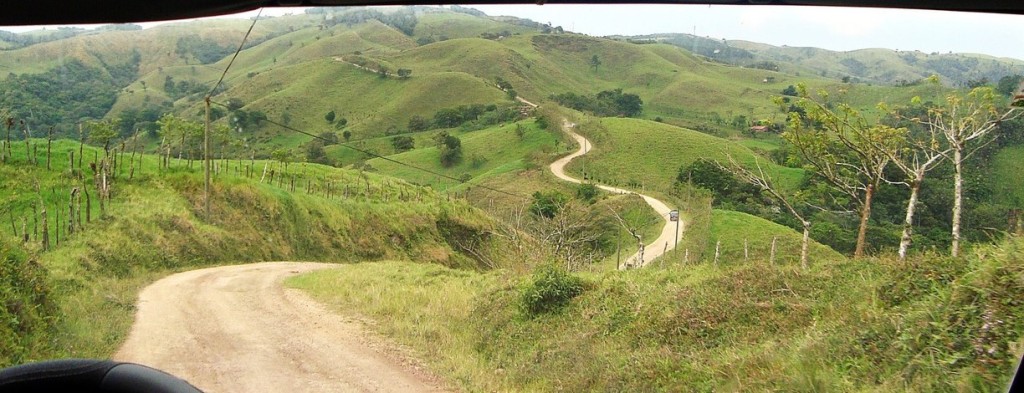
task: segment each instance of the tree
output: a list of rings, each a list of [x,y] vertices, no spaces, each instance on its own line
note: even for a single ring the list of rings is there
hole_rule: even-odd
[[[461,141],[458,137],[451,135],[446,132],[441,132],[434,136],[435,142],[440,152],[440,162],[445,167],[450,167],[460,162],[462,158],[462,154]]]
[[[597,71],[599,66],[602,64],[599,58],[595,53],[591,58],[589,62],[589,63],[591,67],[595,72]]]
[[[798,88],[800,100],[795,104],[805,112],[789,111],[789,130],[782,135],[792,146],[801,159],[812,166],[816,173],[842,193],[847,195],[860,212],[860,221],[854,257],[862,257],[865,251],[867,230],[871,214],[872,197],[885,176],[885,170],[891,161],[891,152],[898,148],[900,134],[894,128],[883,125],[871,124],[860,111],[845,103],[827,105],[811,98],[802,83]],[[823,102],[828,99],[828,92],[822,91],[817,94]],[[776,105],[783,106],[782,100],[776,97]]]
[[[967,95],[957,92],[946,95],[944,106],[929,108],[926,118],[922,119],[921,123],[942,136],[948,144],[950,153],[944,154],[946,158],[951,160],[954,167],[954,196],[952,212],[952,233],[951,255],[956,258],[959,254],[961,233],[963,181],[963,162],[995,139],[993,133],[1001,122],[1017,117],[1019,113],[1016,108],[1003,109],[999,107],[999,97],[991,86],[973,88]],[[938,77],[930,78],[933,83],[938,83]]]
[[[407,127],[410,132],[418,132],[428,130],[430,125],[429,121],[425,118],[419,115],[414,115],[409,119]]]
[[[391,139],[392,145],[397,153],[405,152],[414,148],[415,142],[413,138],[409,136],[396,136]]]
[[[581,200],[590,203],[594,203],[599,194],[599,190],[594,184],[590,183],[582,183],[577,186],[576,197]]]
[[[324,119],[329,123],[333,123],[336,117],[336,115],[335,111],[331,110],[325,114]]]
[[[434,119],[434,123],[437,127],[444,128],[450,128],[459,126],[464,120],[464,118],[459,110],[455,108],[446,108],[435,112]]]
[[[319,134],[319,138],[323,141],[324,146],[330,145],[334,145],[339,143],[339,139],[337,134],[333,132],[327,131]]]
[[[86,123],[89,130],[89,138],[91,142],[101,145],[105,152],[109,153],[111,142],[119,136],[118,127],[118,120],[114,119],[109,120],[91,121]]]
[[[562,193],[556,190],[544,192],[537,191],[532,196],[532,200],[529,211],[536,216],[546,218],[553,218],[558,214],[569,198]]]
[[[997,84],[996,91],[1000,94],[1004,96],[1010,96],[1014,94],[1022,82],[1024,82],[1024,76],[1017,74],[1001,77]]]
[[[245,102],[240,99],[236,98],[231,98],[227,100],[226,105],[229,111],[235,111],[242,108],[245,104],[243,103]]]
[[[811,222],[808,220],[794,208],[787,197],[778,191],[769,175],[765,173],[755,156],[756,172],[747,169],[737,163],[730,154],[728,157],[729,163],[729,167],[721,166],[722,169],[730,172],[743,181],[755,186],[759,188],[770,195],[785,206],[788,211],[801,223],[803,230],[800,261],[802,269],[807,269],[809,262],[809,246]]]
[[[940,164],[949,153],[949,149],[941,146],[939,142],[941,136],[935,127],[927,127],[927,132],[920,134],[911,133],[905,128],[896,129],[905,136],[899,139],[906,141],[897,150],[889,151],[892,162],[906,177],[905,183],[911,191],[905,211],[905,216],[898,253],[900,260],[905,260],[910,245],[912,241],[913,227],[913,220],[920,193],[926,174]],[[894,117],[916,123],[922,122],[919,117],[906,118],[903,114],[896,112]],[[915,105],[919,103],[920,99],[915,97],[914,101]]]
[[[407,69],[399,68],[397,71],[397,76],[402,79],[406,79],[410,77],[412,72],[412,70],[411,69]]]
[[[324,143],[319,140],[312,140],[306,144],[306,155],[307,161],[327,165],[331,165],[330,159],[328,157],[324,148]]]
[[[347,130],[344,130],[342,134],[344,140],[347,142],[349,141],[352,135],[351,131]]]
[[[781,94],[785,96],[790,96],[794,97],[798,96],[798,92],[795,86],[793,85],[789,85],[788,87],[782,90]]]

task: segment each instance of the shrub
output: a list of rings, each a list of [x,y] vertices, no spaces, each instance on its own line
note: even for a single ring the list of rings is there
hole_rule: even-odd
[[[582,183],[577,187],[577,191],[576,195],[578,199],[591,203],[595,201],[599,193],[598,188],[594,184],[590,183]]]
[[[538,268],[528,282],[520,290],[520,308],[526,315],[534,316],[559,310],[566,305],[569,301],[582,293],[584,289],[583,281],[578,277],[571,275],[566,271],[553,265],[546,265]]]

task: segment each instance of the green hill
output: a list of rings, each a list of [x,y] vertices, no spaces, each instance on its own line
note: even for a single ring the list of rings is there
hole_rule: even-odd
[[[53,142],[51,168],[47,170],[45,141],[33,140],[30,145],[41,147],[38,161],[27,162],[24,145],[18,145],[13,158],[1,164],[0,213],[9,220],[0,233],[0,258],[31,259],[44,269],[42,281],[25,281],[32,296],[26,308],[41,307],[33,325],[24,324],[0,343],[0,363],[7,365],[40,358],[109,356],[125,337],[132,320],[136,293],[146,284],[168,273],[205,266],[258,261],[299,260],[346,262],[392,258],[407,259],[471,269],[481,268],[479,257],[486,254],[489,262],[503,262],[500,241],[486,235],[497,225],[489,216],[459,200],[449,201],[441,194],[390,177],[313,165],[285,165],[264,161],[216,161],[210,215],[205,215],[201,166],[171,158],[169,168],[160,168],[161,157],[115,152],[120,162],[105,178],[110,187],[110,200],[101,200],[97,186],[104,177],[94,177],[89,165],[104,152],[85,146],[82,166],[78,164],[80,144],[68,141]],[[485,254],[470,256],[452,244],[479,237]],[[3,281],[3,296],[25,292],[21,282]],[[9,272],[4,277],[35,272]]]
[[[567,168],[571,172],[581,176],[585,164],[587,177],[602,183],[639,190],[651,190],[666,192],[675,181],[680,168],[689,164],[699,158],[719,159],[725,165],[728,161],[727,156],[731,156],[744,165],[754,167],[756,158],[782,188],[794,189],[803,178],[803,170],[778,166],[767,159],[759,156],[743,145],[695,131],[652,121],[624,118],[603,118],[582,122],[576,130],[594,143],[594,149],[584,157],[573,161]]]
[[[552,149],[557,138],[551,131],[538,129],[534,123],[528,121],[499,126],[476,131],[454,132],[462,141],[463,158],[461,162],[451,167],[443,167],[439,159],[439,152],[431,140],[432,132],[422,133],[416,139],[417,149],[408,152],[387,156],[389,158],[457,178],[464,177],[471,184],[479,183],[482,179],[525,168],[531,152]],[[425,172],[380,159],[371,159],[366,162],[376,170],[418,184],[430,185],[436,189],[461,189],[451,180],[437,177]],[[522,129],[523,137],[518,137],[517,128]]]
[[[841,52],[809,47],[776,46],[741,40],[719,40],[685,34],[655,34],[629,37],[615,37],[636,42],[657,42],[671,44],[701,55],[714,61],[747,67],[769,67],[790,75],[820,76],[839,80],[845,78],[857,82],[893,85],[913,82],[937,74],[950,85],[962,86],[971,81],[987,80],[994,83],[1004,76],[1024,73],[1024,61],[1018,59],[1002,58],[970,53],[926,53],[914,50],[897,50],[874,48]]]

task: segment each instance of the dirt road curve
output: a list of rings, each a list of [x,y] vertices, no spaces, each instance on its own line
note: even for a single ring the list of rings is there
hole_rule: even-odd
[[[665,221],[665,225],[657,238],[646,245],[643,260],[635,264],[642,267],[651,261],[674,249],[676,242],[676,223],[670,221],[669,216],[670,209],[664,202],[646,195],[639,194]],[[565,120],[562,125],[564,131],[572,137],[580,147],[579,150],[557,160],[550,165],[550,169],[555,176],[563,180],[575,183],[581,183],[581,180],[568,176],[565,172],[565,166],[575,158],[584,155],[592,148],[592,144],[584,137],[572,131],[575,125]],[[594,184],[599,188],[609,192],[622,194],[633,193],[632,191],[604,185]],[[685,222],[681,221],[679,227],[679,239],[685,230]],[[639,252],[626,259],[626,261],[638,261]],[[628,266],[624,264],[620,268],[627,268]]]
[[[297,290],[283,288],[281,282],[286,276],[340,265],[281,262],[219,267],[175,274],[150,285],[140,295],[136,320],[126,342],[114,357],[115,360],[136,362],[158,368],[185,379],[206,392],[428,392],[441,391],[436,379],[414,366],[381,340],[365,333],[358,322],[347,320],[330,312]]]

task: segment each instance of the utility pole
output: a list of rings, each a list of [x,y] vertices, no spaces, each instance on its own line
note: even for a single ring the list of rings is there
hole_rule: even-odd
[[[209,95],[205,97],[205,119],[204,142],[204,175],[205,179],[204,194],[204,201],[205,215],[208,221],[210,218],[211,179],[210,146],[210,126],[211,98]]]
[[[586,182],[587,176],[586,178],[585,156],[587,152],[587,142],[588,142],[586,138],[583,138],[584,144],[583,148],[582,167],[583,177],[583,181]]]
[[[674,248],[678,248],[679,232],[679,210],[673,210],[669,212],[670,221],[676,222],[675,235],[675,239]]]

